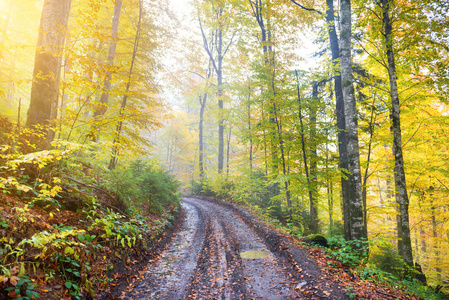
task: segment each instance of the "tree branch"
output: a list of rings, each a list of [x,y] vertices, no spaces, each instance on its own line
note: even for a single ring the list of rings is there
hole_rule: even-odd
[[[202,25],[200,17],[198,17],[198,19],[202,35],[204,44],[204,47],[206,51],[209,56],[209,57],[213,64],[215,71],[218,72],[218,69],[216,65],[215,60],[213,57],[208,45],[206,36],[205,35]]]
[[[302,9],[306,10],[307,11],[312,11],[317,13],[321,15],[323,15],[323,13],[315,9],[311,8],[304,7],[304,6],[298,3],[294,0],[291,0],[292,4],[293,3]]]

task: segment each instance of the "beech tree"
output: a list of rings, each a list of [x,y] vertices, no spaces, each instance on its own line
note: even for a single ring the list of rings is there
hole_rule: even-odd
[[[349,230],[349,239],[354,240],[359,240],[365,237],[364,221],[363,214],[362,187],[361,180],[360,157],[358,138],[357,112],[354,91],[351,52],[352,48],[351,43],[351,0],[342,0],[340,10],[341,15],[340,62],[345,115],[347,136],[348,174],[348,200],[349,219],[350,223]]]
[[[43,7],[40,26],[34,65],[33,80],[31,91],[30,104],[26,125],[30,127],[41,125],[51,125],[57,116],[59,89],[59,85],[61,70],[61,65],[67,26],[71,4],[71,0],[46,0]],[[47,144],[54,138],[54,130],[49,130],[47,136]]]

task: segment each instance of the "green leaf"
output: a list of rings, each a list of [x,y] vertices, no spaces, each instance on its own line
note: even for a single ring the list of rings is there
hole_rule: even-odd
[[[72,286],[72,282],[70,281],[66,281],[65,284],[65,285],[69,290]]]
[[[82,243],[86,238],[84,235],[80,234],[79,233],[78,238]]]

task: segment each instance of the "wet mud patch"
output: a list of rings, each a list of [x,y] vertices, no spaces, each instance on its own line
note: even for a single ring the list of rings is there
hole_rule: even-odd
[[[263,259],[271,256],[271,252],[263,250],[247,250],[249,251],[244,251],[240,253],[240,256],[245,259]]]
[[[174,234],[171,244],[156,258],[149,263],[145,272],[141,273],[139,278],[133,282],[122,296],[122,299],[179,299],[183,296],[190,277],[197,265],[196,257],[199,255],[204,237],[203,224],[203,218],[198,210],[192,205],[188,203],[182,203],[182,208],[185,214],[181,228]]]

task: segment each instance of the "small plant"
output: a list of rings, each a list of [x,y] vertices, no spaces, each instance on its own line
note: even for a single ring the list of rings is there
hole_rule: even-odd
[[[28,276],[22,274],[21,278],[20,278],[16,276],[10,277],[15,280],[10,280],[10,281],[13,286],[13,287],[6,288],[5,291],[12,292],[13,292],[15,296],[18,296],[18,299],[39,299],[40,297],[38,293],[34,290],[35,288],[34,284],[33,284]]]
[[[347,241],[341,236],[337,236],[328,238],[328,244],[330,249],[329,254],[339,260],[344,264],[353,267],[360,264],[362,261],[367,259],[367,251],[369,244],[367,241],[361,240]]]

